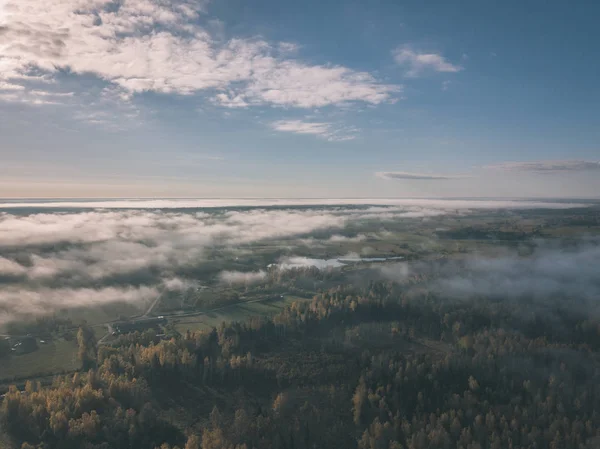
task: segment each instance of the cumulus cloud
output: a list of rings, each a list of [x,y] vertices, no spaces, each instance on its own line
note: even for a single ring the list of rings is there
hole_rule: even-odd
[[[305,134],[314,135],[330,141],[345,141],[354,139],[355,137],[353,128],[349,129],[344,129],[336,128],[332,123],[322,122],[311,122],[299,120],[280,120],[271,123],[271,127],[277,131],[288,132],[299,134]]]
[[[409,46],[400,46],[393,51],[393,56],[396,63],[407,68],[406,76],[415,77],[427,71],[454,73],[463,70],[463,67],[448,62],[442,55],[435,53],[422,53],[415,50]]]
[[[28,86],[23,80],[36,70],[45,76],[65,70],[72,74],[91,74],[131,94],[149,91],[170,94],[187,95],[205,91],[217,103],[231,108],[265,104],[289,107],[309,108],[357,102],[378,104],[389,100],[400,87],[382,83],[371,74],[333,65],[313,65],[285,57],[297,47],[288,43],[271,43],[258,39],[234,39],[223,41],[200,25],[205,9],[204,2],[160,0],[126,0],[118,2],[111,0],[62,0],[51,4],[38,0],[4,0],[0,17],[0,82],[10,85]]]
[[[265,271],[250,272],[230,271],[224,271],[219,274],[219,278],[220,282],[228,284],[242,284],[246,285],[258,283],[266,279],[267,275]]]
[[[400,179],[405,180],[449,180],[462,179],[469,178],[469,176],[463,175],[432,174],[418,173],[395,171],[397,172],[377,172],[376,176],[383,179],[394,180]]]
[[[593,171],[600,171],[600,161],[566,160],[568,161],[543,161],[521,162],[507,162],[488,166],[484,168],[508,171],[527,172],[531,172],[544,174],[572,172]]]

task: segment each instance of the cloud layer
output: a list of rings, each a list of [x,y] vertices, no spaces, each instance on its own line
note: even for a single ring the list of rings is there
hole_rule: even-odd
[[[436,290],[441,297],[465,300],[479,297],[525,301],[534,301],[536,305],[551,308],[557,303],[553,299],[560,298],[570,300],[574,307],[582,301],[591,301],[594,305],[593,310],[600,310],[600,304],[597,300],[600,294],[600,281],[597,268],[600,263],[600,240],[596,238],[588,238],[567,246],[560,246],[558,242],[537,241],[530,255],[525,256],[510,252],[493,257],[482,255],[470,255],[463,259],[453,259],[428,263],[424,262],[390,264],[380,268],[380,272],[384,278],[395,281],[400,281],[416,274],[425,274],[429,280],[428,286]]]
[[[400,89],[396,86],[382,83],[369,73],[356,71],[343,66],[307,64],[289,56],[294,43],[270,43],[260,39],[232,39],[223,41],[209,32],[209,28],[202,26],[206,8],[203,1],[141,0],[62,0],[50,3],[39,0],[5,0],[0,7],[0,96],[17,96],[34,82],[39,83],[64,71],[80,75],[91,74],[120,89],[124,96],[147,91],[185,95],[206,92],[215,103],[230,107],[245,107],[251,105],[266,105],[307,108],[356,102],[378,104],[387,101]]]
[[[20,317],[55,312],[68,308],[99,306],[122,302],[143,309],[165,291],[185,290],[191,286],[213,280],[228,284],[248,284],[264,280],[266,264],[280,262],[285,267],[315,266],[324,268],[344,263],[334,259],[329,261],[301,257],[285,258],[297,248],[356,243],[384,235],[386,223],[450,214],[467,214],[470,210],[495,208],[572,207],[569,203],[413,200],[382,200],[381,204],[368,206],[340,205],[338,200],[329,200],[337,206],[324,206],[328,201],[321,200],[296,203],[304,207],[248,207],[252,202],[241,203],[245,208],[232,209],[212,200],[172,200],[158,202],[162,209],[153,201],[115,201],[115,209],[89,209],[93,203],[71,203],[72,208],[39,210],[40,203],[23,203],[29,207],[0,211],[0,324]],[[259,254],[248,272],[235,271],[243,266],[234,259],[248,254]],[[221,207],[198,209],[200,205]]]
[[[543,161],[521,162],[507,162],[488,166],[485,168],[500,170],[522,172],[531,172],[544,174],[557,173],[591,171],[600,171],[600,161],[594,161],[572,160],[570,161]]]
[[[491,209],[514,208],[569,208],[583,206],[576,202],[548,202],[540,200],[471,200],[449,199],[442,200],[434,199],[386,198],[324,198],[284,199],[274,198],[240,199],[232,198],[230,199],[129,199],[107,200],[59,200],[33,201],[17,200],[0,202],[0,209],[16,208],[22,209],[170,209],[222,208],[243,207],[278,207],[301,206],[341,206],[364,205],[395,206],[403,208],[403,212],[412,211],[419,211],[424,208],[445,210],[452,209]]]
[[[432,174],[418,173],[395,171],[397,172],[377,172],[376,176],[383,179],[395,180],[447,180],[462,179],[469,178],[469,176],[463,175]]]
[[[540,248],[531,257],[520,257],[513,255],[491,259],[480,257],[468,258],[463,274],[456,273],[451,276],[444,276],[439,282],[440,290],[448,294],[460,297],[471,295],[499,296],[517,298],[526,297],[544,300],[556,295],[561,295],[575,299],[597,299],[600,292],[600,280],[598,276],[597,268],[600,263],[600,247],[597,242],[589,242],[591,244],[569,250],[558,248]]]
[[[12,321],[16,319],[29,319],[33,316],[37,316],[55,312],[62,309],[98,307],[115,303],[128,303],[136,305],[143,305],[158,297],[159,292],[156,288],[144,286],[138,287],[123,287],[117,288],[113,287],[99,288],[50,288],[46,287],[34,288],[23,288],[21,285],[0,289],[0,324]]]

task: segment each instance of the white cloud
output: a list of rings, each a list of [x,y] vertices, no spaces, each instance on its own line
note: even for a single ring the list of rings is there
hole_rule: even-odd
[[[317,259],[302,257],[287,257],[280,260],[279,264],[277,264],[278,269],[287,270],[297,268],[315,267],[320,270],[323,270],[335,268],[342,268],[345,264],[341,262],[337,259]]]
[[[174,277],[172,278],[164,279],[163,284],[166,289],[170,291],[184,291],[190,288],[198,286],[198,283],[187,279],[183,279],[178,277]]]
[[[233,92],[227,93],[220,93],[214,96],[213,102],[222,106],[230,108],[245,108],[250,106],[243,95]]]
[[[357,235],[353,237],[349,237],[341,235],[333,235],[329,238],[329,242],[333,243],[354,242],[361,242],[367,239],[368,238],[366,235],[362,234]]]
[[[35,90],[30,90],[29,93],[34,96],[41,97],[54,97],[58,98],[63,97],[69,98],[74,96],[74,92],[53,92],[34,89]]]
[[[6,258],[0,257],[0,276],[18,276],[23,275],[27,272],[26,268],[15,262]]]
[[[262,271],[254,272],[225,271],[224,271],[219,274],[219,279],[222,283],[231,284],[245,284],[245,285],[258,283],[266,279],[266,272]]]
[[[295,133],[300,134],[327,135],[330,131],[331,127],[331,123],[315,122],[306,122],[299,120],[282,120],[271,123],[271,125],[275,130]]]
[[[403,180],[448,180],[465,179],[471,177],[466,175],[433,174],[418,173],[395,171],[397,172],[377,172],[376,176],[383,179],[394,180],[400,179]]]
[[[116,131],[134,128],[143,122],[140,110],[136,107],[132,101],[132,94],[120,87],[116,86],[111,86],[103,88],[98,94],[92,93],[86,97],[84,102],[78,105],[77,109],[74,113],[74,118],[83,122],[93,125],[98,125],[108,130]],[[78,96],[77,99],[81,100],[82,96]]]
[[[61,98],[66,96],[59,93],[56,94],[52,92],[45,92],[37,90],[35,91],[31,91],[24,89],[15,89],[4,93],[0,91],[0,101],[7,103],[12,103],[25,104],[33,106],[58,105],[64,104]]]
[[[407,69],[406,75],[410,77],[415,77],[426,71],[430,71],[450,73],[454,73],[463,70],[463,67],[448,62],[442,55],[435,53],[422,53],[415,50],[408,46],[400,46],[393,51],[394,61]]]
[[[18,103],[33,106],[62,105],[73,104],[74,96],[74,92],[63,92],[55,90],[42,90],[38,88],[31,89],[20,86],[24,89],[16,89],[6,94],[0,94],[0,98],[7,103]]]
[[[279,42],[278,47],[279,51],[285,53],[295,53],[300,49],[300,45],[296,44],[297,43],[285,42]]]
[[[399,90],[398,86],[383,84],[368,73],[355,71],[342,66],[310,65],[295,59],[286,59],[285,54],[295,50],[294,43],[270,43],[260,40],[238,39],[222,41],[200,26],[197,19],[203,13],[204,3],[195,1],[179,2],[164,0],[124,0],[118,3],[111,0],[62,0],[50,3],[39,0],[5,0],[0,18],[0,82],[17,86],[34,69],[44,75],[55,74],[62,68],[73,74],[92,74],[131,94],[148,91],[186,95],[204,91],[213,96],[213,101],[232,108],[266,104],[278,106],[308,108],[357,102],[377,104],[390,100],[392,95]]]
[[[271,123],[271,127],[277,131],[288,132],[299,134],[304,134],[313,135],[332,141],[345,141],[354,139],[356,135],[352,134],[356,131],[354,128],[336,128],[332,123],[322,122],[311,122],[299,120],[280,120]]]
[[[0,91],[15,91],[24,90],[25,88],[24,86],[17,84],[13,84],[8,82],[0,81]]]
[[[543,173],[572,172],[591,171],[596,171],[600,170],[600,161],[566,160],[568,161],[543,161],[521,162],[507,162],[488,166],[484,168],[511,171],[530,172]]]

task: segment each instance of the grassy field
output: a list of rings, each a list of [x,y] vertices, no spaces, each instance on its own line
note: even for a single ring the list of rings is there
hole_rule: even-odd
[[[294,296],[290,296],[286,295],[283,299],[275,301],[253,302],[233,305],[222,309],[218,311],[190,317],[181,318],[173,321],[175,329],[180,333],[184,333],[188,330],[192,331],[210,329],[213,327],[218,327],[222,322],[243,321],[253,316],[268,316],[273,315],[281,311],[282,309],[296,301],[307,301],[311,299]]]
[[[69,318],[77,325],[84,322],[91,326],[120,319],[120,317],[129,317],[139,315],[144,312],[149,304],[139,307],[130,304],[122,303],[115,303],[99,307],[95,307],[76,309],[70,309],[64,311],[65,316]]]
[[[16,377],[30,377],[58,373],[65,371],[71,371],[79,368],[79,362],[77,359],[77,348],[75,340],[70,342],[63,339],[58,339],[42,344],[38,344],[39,348],[35,351],[27,354],[10,356],[2,360],[0,364],[0,384],[4,381],[9,381]]]
[[[56,339],[43,344],[38,343],[38,349],[31,353],[20,355],[13,355],[2,360],[0,364],[0,384],[9,384],[15,378],[22,379],[40,377],[76,370],[81,366],[77,358],[77,346],[75,341],[67,341],[63,339]],[[265,316],[274,315],[295,301],[306,301],[310,299],[293,296],[285,296],[282,300],[243,303],[229,306],[214,312],[210,312],[200,315],[175,319],[172,322],[178,332],[184,333],[188,330],[201,330],[219,326],[224,321],[243,321],[253,316]],[[93,327],[96,338],[99,339],[107,332],[104,326]]]

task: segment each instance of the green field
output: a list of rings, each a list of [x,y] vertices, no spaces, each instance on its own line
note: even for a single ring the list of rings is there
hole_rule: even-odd
[[[18,378],[33,377],[58,373],[65,371],[71,371],[79,368],[80,364],[77,358],[77,347],[75,341],[67,341],[63,339],[57,339],[43,344],[38,343],[38,349],[33,352],[21,355],[12,355],[1,360],[0,367],[0,383],[9,381],[16,377]]]
[[[282,309],[296,301],[308,301],[312,299],[286,295],[283,299],[276,301],[252,302],[232,305],[217,311],[207,313],[200,315],[181,318],[171,321],[178,332],[183,333],[187,331],[204,330],[219,326],[223,322],[240,321],[244,321],[253,316],[271,316],[281,311]]]

